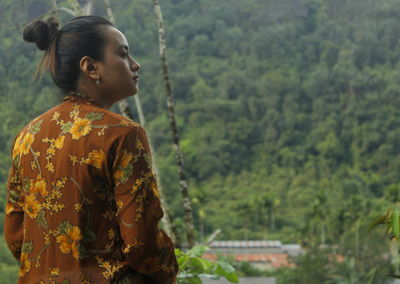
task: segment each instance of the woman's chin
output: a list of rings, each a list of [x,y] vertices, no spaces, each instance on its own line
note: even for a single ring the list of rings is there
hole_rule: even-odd
[[[133,96],[137,94],[139,90],[140,89],[136,86],[135,86],[132,91],[131,94],[131,96]]]

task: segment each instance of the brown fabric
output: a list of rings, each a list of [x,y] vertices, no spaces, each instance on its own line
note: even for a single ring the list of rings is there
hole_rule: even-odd
[[[69,96],[60,104],[30,122],[17,136],[12,151],[12,166],[9,174],[4,231],[6,241],[12,253],[20,262],[19,283],[158,283],[162,284],[175,283],[178,269],[173,242],[157,225],[164,214],[160,206],[158,189],[151,168],[151,156],[144,129],[136,123],[100,107],[85,97]]]

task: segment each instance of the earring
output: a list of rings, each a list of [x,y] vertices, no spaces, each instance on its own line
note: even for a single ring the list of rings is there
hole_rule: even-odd
[[[97,75],[96,84],[96,86],[99,86],[100,81],[100,77],[98,73]]]

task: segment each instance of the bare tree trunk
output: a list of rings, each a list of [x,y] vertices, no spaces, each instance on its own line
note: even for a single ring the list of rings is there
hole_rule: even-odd
[[[104,0],[105,5],[107,10],[107,14],[109,18],[109,20],[113,23],[115,23],[115,19],[112,12],[110,4],[110,1],[108,0]]]
[[[165,53],[166,45],[164,23],[161,9],[158,0],[153,0],[154,11],[157,18],[159,36],[160,54],[160,58],[162,66],[165,87],[167,99],[168,114],[173,136],[173,142],[175,147],[177,162],[179,169],[179,176],[182,195],[183,199],[184,217],[187,239],[189,247],[193,247],[195,243],[194,234],[194,230],[192,214],[192,206],[188,191],[188,184],[185,177],[183,157],[182,152],[180,148],[178,132],[175,119],[173,98],[171,90],[171,85],[169,80],[168,69]]]
[[[86,3],[82,9],[82,14],[85,15],[89,15],[93,14],[93,2],[91,0],[87,0],[87,2]]]
[[[165,214],[163,218],[162,217],[162,222],[167,232],[171,237],[175,243],[179,248],[180,242],[176,227],[173,222],[171,214],[168,205],[164,196],[158,168],[156,161],[156,154],[153,147],[151,140],[151,136],[149,132],[147,133],[150,150],[152,153],[152,167],[154,170],[159,191],[160,195],[160,199],[161,205],[164,210]],[[137,111],[139,115],[139,121],[144,128],[146,123],[142,107],[140,100],[139,94],[135,94],[135,100]],[[119,107],[122,113],[123,113],[127,116],[132,119],[132,115],[126,115],[126,113],[130,113],[129,105],[126,100],[119,101]],[[104,0],[109,20],[115,25],[115,20],[110,4],[109,0]]]

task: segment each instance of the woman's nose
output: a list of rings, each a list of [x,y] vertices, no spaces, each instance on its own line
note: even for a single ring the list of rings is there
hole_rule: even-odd
[[[136,60],[132,58],[132,63],[131,67],[134,72],[135,70],[135,72],[139,70],[141,66]]]

